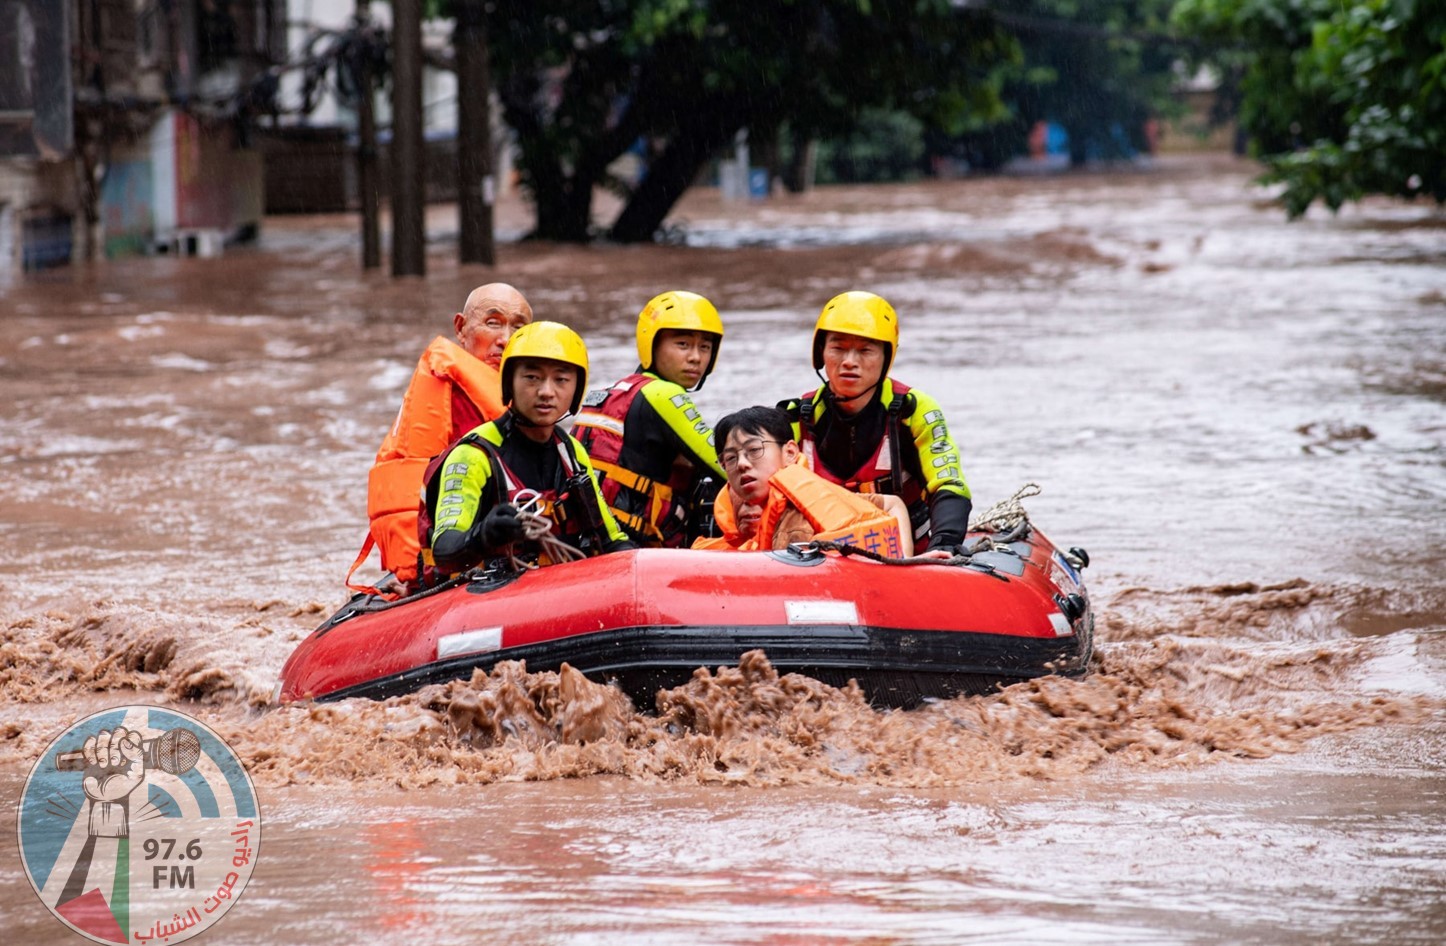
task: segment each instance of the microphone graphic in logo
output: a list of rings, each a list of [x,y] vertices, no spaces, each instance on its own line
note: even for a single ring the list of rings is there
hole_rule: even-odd
[[[201,755],[201,741],[192,729],[176,728],[167,731],[157,738],[141,740],[139,744],[142,751],[141,760],[147,768],[158,769],[174,775],[184,774],[194,767]],[[109,760],[87,759],[85,750],[60,753],[55,760],[55,769],[62,771],[81,771],[97,765],[106,765]]]
[[[27,779],[18,822],[20,847],[28,878],[45,907],[69,928],[96,942],[110,944],[161,942],[174,946],[214,924],[234,905],[250,878],[259,846],[261,825],[257,799],[243,763],[219,735],[197,719],[162,706],[144,705],[107,708],[72,725],[49,745]]]

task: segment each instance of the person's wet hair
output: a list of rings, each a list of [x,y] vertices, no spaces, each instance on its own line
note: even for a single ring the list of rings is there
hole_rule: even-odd
[[[787,443],[795,438],[789,415],[776,407],[762,406],[751,406],[726,415],[714,426],[714,442],[717,449],[721,451],[728,440],[729,435],[736,429],[745,434],[754,435],[780,443]]]

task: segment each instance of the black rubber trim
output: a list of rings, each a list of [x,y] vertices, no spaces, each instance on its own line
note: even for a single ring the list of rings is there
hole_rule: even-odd
[[[839,626],[627,628],[571,637],[561,640],[451,658],[328,693],[317,699],[329,701],[355,697],[382,699],[409,693],[423,686],[469,677],[474,669],[488,670],[501,661],[525,660],[529,671],[556,671],[564,661],[594,680],[616,682],[641,710],[651,710],[657,690],[685,684],[698,667],[734,666],[744,652],[761,648],[779,673],[800,673],[839,687],[854,679],[872,704],[908,708],[927,700],[991,692],[1003,685],[1052,673],[1076,677],[1085,671],[1092,649],[1092,614],[1075,624],[1086,633],[1062,638],[1014,637],[988,633]]]
[[[998,572],[1020,577],[1024,576],[1026,564],[1025,560],[1016,555],[1003,552],[984,551],[986,552],[977,552],[970,556],[969,565],[988,565]]]
[[[475,575],[460,576],[402,598],[393,600],[363,593],[355,595],[341,608],[320,625],[312,634],[316,637],[321,637],[340,624],[359,615],[382,612],[415,602],[420,599],[437,595],[464,584],[469,594],[484,594],[505,587],[518,579],[524,572],[488,570]]]

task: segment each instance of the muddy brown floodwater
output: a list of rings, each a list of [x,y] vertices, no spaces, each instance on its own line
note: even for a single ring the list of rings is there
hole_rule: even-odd
[[[429,943],[1439,943],[1446,940],[1446,218],[1429,208],[1380,201],[1288,224],[1237,162],[1180,158],[1140,172],[831,189],[744,206],[695,192],[676,211],[673,246],[563,248],[504,242],[497,270],[457,266],[449,208],[434,208],[428,279],[360,275],[351,219],[269,219],[260,245],[211,260],[160,258],[66,270],[0,287],[0,800],[13,811],[29,766],[58,732],[95,709],[127,703],[171,704],[220,731],[250,768],[265,820],[264,843],[246,895],[208,936],[215,943],[336,943],[406,936]],[[717,302],[728,328],[718,370],[699,400],[709,415],[807,388],[809,331],[821,303],[843,288],[873,288],[895,303],[904,328],[895,374],[937,396],[949,415],[979,505],[1040,483],[1029,513],[1054,539],[1092,552],[1087,579],[1100,616],[1093,672],[904,712],[874,712],[853,693],[778,675],[761,658],[718,669],[669,695],[670,713],[640,716],[612,691],[569,674],[528,674],[520,667],[381,704],[269,707],[278,672],[294,644],[344,599],[341,578],[364,534],[365,474],[418,354],[475,285],[499,277],[519,285],[542,316],[574,324],[591,345],[596,383],[628,371],[635,313],[658,290],[692,288]],[[11,833],[0,844],[0,916],[12,942],[74,942],[31,893]],[[521,206],[503,205],[504,237],[525,225]]]

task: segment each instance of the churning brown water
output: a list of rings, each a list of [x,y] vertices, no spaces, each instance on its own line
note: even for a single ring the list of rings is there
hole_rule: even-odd
[[[1191,159],[1136,173],[835,189],[743,207],[694,193],[676,214],[676,246],[563,248],[505,243],[496,271],[452,264],[451,219],[436,213],[428,280],[359,275],[350,219],[269,220],[261,245],[214,260],[155,259],[66,271],[0,288],[0,798],[13,810],[29,765],[67,724],[106,705],[160,702],[191,712],[227,737],[258,785],[266,837],[251,884],[210,941],[332,943],[406,936],[427,943],[1441,943],[1446,929],[1446,219],[1425,208],[1380,202],[1291,224],[1249,184],[1249,166]],[[294,644],[345,598],[340,579],[364,535],[365,473],[419,352],[477,284],[500,277],[521,287],[540,316],[571,323],[589,340],[596,383],[630,370],[634,315],[658,290],[692,288],[717,302],[728,327],[718,371],[699,398],[709,416],[808,387],[808,334],[820,304],[842,288],[873,288],[894,302],[904,325],[896,375],[938,397],[948,411],[978,503],[988,505],[1032,480],[1044,488],[1028,510],[1053,539],[1092,552],[1087,578],[1101,619],[1092,674],[904,712],[874,712],[855,693],[776,673],[761,655],[703,674],[638,715],[616,692],[569,673],[529,674],[519,665],[389,702],[269,708],[278,671]],[[0,915],[13,942],[73,941],[30,892],[10,834],[0,845]],[[522,228],[522,208],[507,204],[503,231]]]

